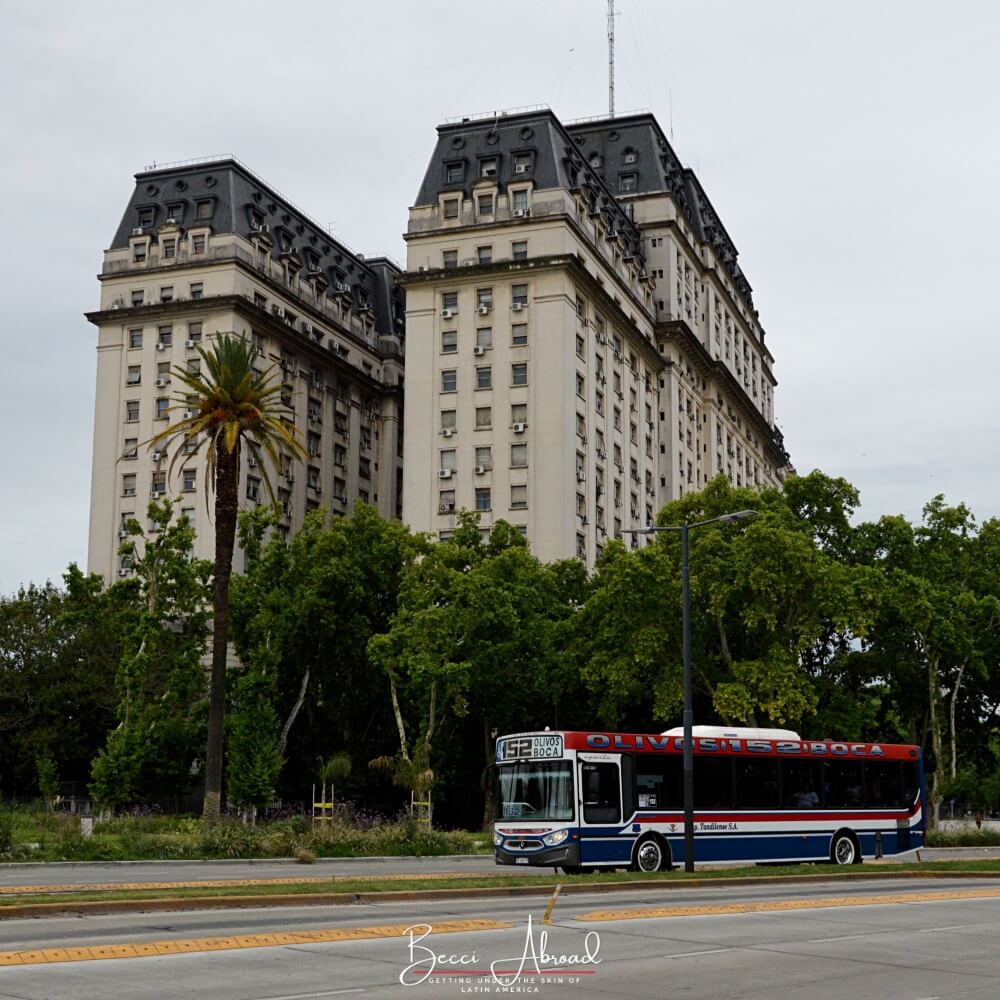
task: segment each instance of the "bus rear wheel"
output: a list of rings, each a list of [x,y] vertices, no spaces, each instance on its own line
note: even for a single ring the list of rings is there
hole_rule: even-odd
[[[838,865],[861,864],[861,854],[857,839],[851,830],[843,830],[836,833],[831,843],[831,861]]]
[[[654,834],[648,834],[639,840],[635,849],[632,870],[643,872],[654,872],[671,869],[671,864],[669,858],[669,850],[661,839]]]

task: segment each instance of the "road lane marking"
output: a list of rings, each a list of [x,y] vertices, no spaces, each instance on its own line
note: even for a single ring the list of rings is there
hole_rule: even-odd
[[[731,948],[721,948],[719,949],[714,949],[683,953],[662,956],[668,959],[676,959],[690,957],[696,957],[704,955],[720,954],[735,950]]]
[[[258,998],[252,998],[252,1000],[314,1000],[314,998],[320,998],[345,995],[350,994],[358,994],[368,992],[363,988],[344,989],[309,993]]]
[[[74,948],[58,948],[0,952],[0,967],[170,955],[251,948],[276,947],[404,937],[412,923],[261,934],[239,935],[181,940],[113,944]],[[466,932],[513,928],[514,923],[485,919],[443,921],[432,926],[430,933]]]
[[[636,908],[612,910],[596,910],[576,916],[572,919],[583,921],[606,921],[644,919],[669,917],[727,915],[760,912],[776,912],[826,908],[977,899],[1000,898],[1000,887],[990,889],[939,891],[841,897],[827,897],[816,899],[778,900],[755,902],[665,907]]]

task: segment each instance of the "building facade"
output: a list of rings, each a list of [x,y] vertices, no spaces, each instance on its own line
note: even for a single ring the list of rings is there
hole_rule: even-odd
[[[773,417],[773,361],[733,245],[693,172],[681,166],[652,114],[564,125],[548,110],[459,120],[439,127],[437,144],[408,221],[406,273],[397,278],[406,291],[407,359],[404,518],[412,527],[448,537],[460,508],[478,510],[484,532],[499,518],[520,527],[542,560],[579,556],[591,567],[610,537],[651,522],[660,506],[724,472],[735,485],[777,485],[790,465]]]
[[[86,314],[99,331],[88,567],[110,580],[131,572],[118,553],[124,522],[133,516],[145,525],[149,499],[175,497],[197,530],[196,556],[213,558],[215,533],[203,497],[206,449],[178,461],[169,480],[170,456],[146,447],[151,438],[180,416],[185,399],[174,369],[200,370],[199,350],[221,334],[245,337],[257,351],[259,370],[273,369],[308,459],[284,455],[281,468],[268,471],[282,510],[281,533],[296,529],[308,511],[323,504],[334,512],[348,513],[357,498],[376,505],[385,516],[402,516],[402,412],[404,309],[396,265],[386,258],[366,259],[350,251],[236,160],[221,159],[150,169],[137,175],[134,190],[102,265],[100,310]],[[239,496],[244,508],[269,501],[262,470],[244,453]]]

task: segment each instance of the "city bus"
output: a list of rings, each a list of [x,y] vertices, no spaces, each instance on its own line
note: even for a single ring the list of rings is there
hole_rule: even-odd
[[[792,731],[693,726],[694,861],[701,863],[831,862],[843,865],[860,863],[863,858],[903,854],[923,847],[925,792],[921,749],[917,746],[801,739]],[[684,859],[683,734],[679,727],[657,735],[598,732],[540,731],[502,736],[496,743],[497,818],[494,827],[495,858],[498,865],[551,866],[572,875],[587,870],[626,868],[642,871],[669,870]]]

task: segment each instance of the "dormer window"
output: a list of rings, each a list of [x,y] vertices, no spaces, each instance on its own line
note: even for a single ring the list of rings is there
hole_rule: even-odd
[[[497,177],[498,169],[498,161],[496,157],[483,159],[480,164],[480,178],[486,178],[493,179]]]
[[[465,165],[463,161],[453,161],[445,164],[445,183],[450,184],[461,183],[464,179],[464,175]]]
[[[624,173],[619,175],[619,191],[623,193],[629,193],[637,191],[637,174],[633,172],[629,173]]]
[[[147,208],[142,208],[138,210],[138,226],[145,228],[149,228],[153,225],[154,215],[154,210],[151,206]]]
[[[180,224],[183,214],[183,203],[176,203],[167,206],[167,221],[168,223],[172,221],[177,224]]]
[[[201,220],[207,220],[211,219],[213,212],[213,203],[211,199],[200,200],[196,204],[196,219]]]
[[[597,170],[601,169],[603,164],[602,157],[596,152],[589,157],[589,163],[592,169]]]
[[[531,153],[526,152],[522,153],[515,153],[513,156],[513,169],[515,174],[526,174],[531,171],[532,161],[532,157]]]
[[[626,148],[623,152],[623,163],[629,165],[637,163],[638,156],[636,150],[632,148]]]

